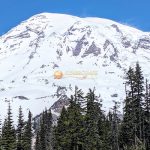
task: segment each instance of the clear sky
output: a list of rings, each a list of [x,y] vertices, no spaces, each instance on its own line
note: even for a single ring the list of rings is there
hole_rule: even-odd
[[[150,31],[150,0],[0,0],[0,35],[4,34],[5,33],[13,27],[17,25],[21,22],[38,13],[46,12],[57,13],[61,13],[75,15],[81,17],[93,17],[91,16],[110,19],[133,26],[140,29],[144,31]]]

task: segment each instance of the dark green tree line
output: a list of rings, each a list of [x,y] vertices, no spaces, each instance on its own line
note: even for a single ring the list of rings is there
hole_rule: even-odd
[[[54,124],[53,120],[53,116],[50,109],[49,110],[45,109],[39,117],[39,123],[37,124],[32,121],[32,115],[29,110],[27,121],[24,121],[24,116],[21,106],[19,109],[18,122],[15,128],[12,117],[11,107],[9,102],[7,116],[4,122],[0,123],[0,150],[150,150],[150,85],[147,79],[144,83],[144,77],[139,63],[138,62],[134,68],[130,67],[127,73],[126,72],[125,90],[126,97],[124,98],[123,109],[123,114],[120,113],[120,103],[114,101],[114,105],[108,113],[102,110],[102,102],[99,96],[96,95],[96,89],[91,89],[86,93],[77,87],[75,87],[75,93],[69,97],[69,105],[63,107],[60,115],[56,124]],[[36,126],[33,132],[32,125]]]

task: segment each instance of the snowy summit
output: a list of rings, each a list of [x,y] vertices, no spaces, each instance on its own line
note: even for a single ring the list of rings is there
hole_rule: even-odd
[[[74,90],[75,85],[76,85],[86,91],[90,88],[96,86],[97,91],[103,100],[103,104],[106,109],[112,107],[112,100],[117,100],[122,101],[125,95],[124,88],[124,74],[129,67],[133,65],[138,61],[143,69],[145,77],[150,76],[150,70],[146,70],[146,69],[150,62],[150,33],[141,31],[132,27],[127,26],[110,20],[98,18],[81,18],[73,16],[61,14],[41,13],[30,18],[0,37],[0,95],[1,105],[0,114],[6,114],[8,101],[11,101],[12,108],[16,117],[17,115],[19,106],[22,105],[24,111],[28,111],[29,108],[34,116],[42,112],[45,107],[50,108],[55,103],[61,104]],[[60,79],[55,78],[54,74],[58,70],[61,75]],[[91,73],[95,73],[95,77],[87,77]],[[51,110],[57,115],[58,112],[56,108]]]

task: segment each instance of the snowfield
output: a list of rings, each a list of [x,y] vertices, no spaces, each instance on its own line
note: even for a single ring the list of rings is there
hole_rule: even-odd
[[[1,107],[0,112],[2,120],[6,114],[8,102],[11,102],[13,113],[15,120],[18,113],[18,108],[21,104],[26,118],[29,108],[34,116],[42,112],[44,108],[49,108],[56,102],[62,99],[64,95],[68,96],[73,93],[75,85],[87,92],[88,88],[96,87],[97,94],[100,94],[103,101],[103,106],[105,110],[107,110],[112,107],[112,100],[117,100],[122,102],[125,95],[124,90],[124,74],[129,66],[133,66],[138,60],[142,67],[145,77],[149,79],[150,77],[150,69],[148,69],[150,62],[150,32],[143,32],[139,30],[110,20],[99,18],[81,18],[73,16],[61,14],[41,13],[30,18],[0,37],[0,93]],[[82,77],[76,77],[78,76],[73,74],[76,72],[80,73],[87,72],[96,72],[95,76],[91,78],[86,75]],[[62,79],[54,79],[54,73],[58,70],[63,73]],[[72,75],[68,76],[66,72],[72,72]],[[55,115],[59,112],[53,110],[52,110]]]

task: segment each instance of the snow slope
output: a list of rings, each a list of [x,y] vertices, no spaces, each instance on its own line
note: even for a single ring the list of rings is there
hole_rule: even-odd
[[[0,94],[1,106],[0,113],[2,116],[6,115],[6,109],[9,100],[11,103],[15,118],[17,115],[19,106],[22,105],[24,113],[30,109],[34,116],[42,112],[45,107],[49,108],[57,101],[63,99],[64,95],[69,96],[73,91],[75,85],[77,85],[85,91],[89,88],[96,87],[98,93],[100,93],[103,100],[104,108],[109,109],[112,105],[112,100],[122,101],[124,97],[124,74],[128,67],[134,65],[138,60],[143,68],[143,70],[145,77],[149,78],[150,74],[150,70],[147,69],[150,63],[150,33],[142,31],[110,20],[98,18],[81,18],[73,16],[61,14],[41,13],[30,18],[0,37]],[[54,78],[54,72],[58,70],[63,72],[63,78],[58,80]],[[89,76],[90,73],[94,73],[94,76]],[[58,113],[54,108],[53,113]]]

